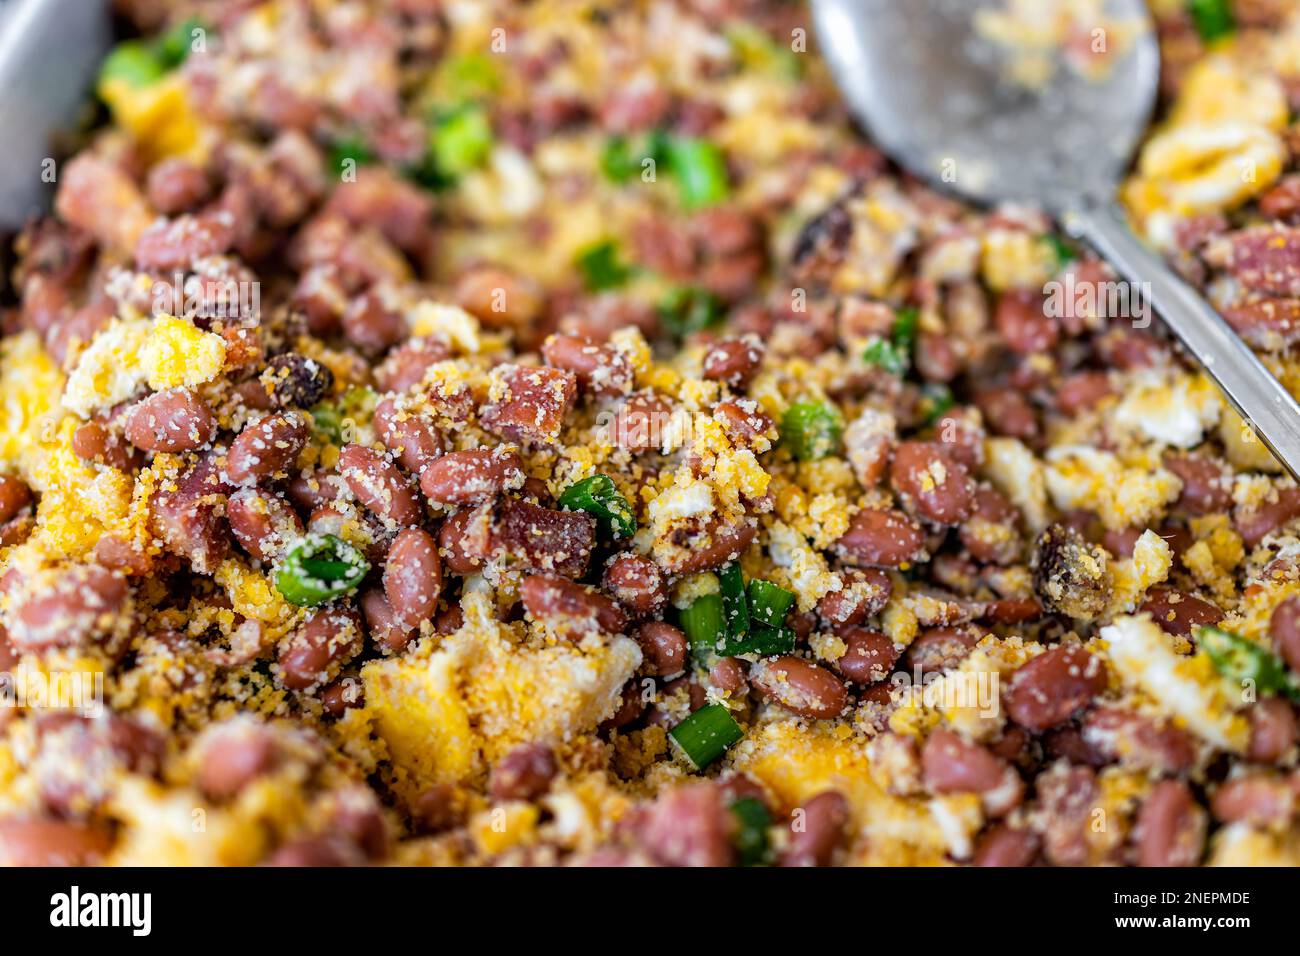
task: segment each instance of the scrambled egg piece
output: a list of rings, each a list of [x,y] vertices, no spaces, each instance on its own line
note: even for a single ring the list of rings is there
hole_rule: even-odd
[[[1115,530],[1144,525],[1161,518],[1167,505],[1178,497],[1183,483],[1165,468],[1128,467],[1114,454],[1086,446],[1058,446],[1046,454],[1045,482],[1055,504],[1061,510],[1086,509],[1096,513],[1108,529]]]
[[[1161,373],[1147,373],[1140,376],[1125,392],[1118,406],[1114,409],[1112,421],[1123,428],[1139,434],[1152,441],[1189,450],[1201,442],[1206,431],[1217,424],[1224,405],[1221,394],[1206,375],[1178,373],[1168,382]]]

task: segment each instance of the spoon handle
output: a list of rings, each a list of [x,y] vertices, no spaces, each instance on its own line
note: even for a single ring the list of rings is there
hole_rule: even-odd
[[[1300,480],[1300,405],[1248,346],[1198,292],[1180,278],[1132,232],[1119,209],[1112,204],[1064,211],[1061,217],[1065,230],[1089,243],[1140,295],[1147,308],[1153,308],[1215,381],[1239,413],[1290,474]]]

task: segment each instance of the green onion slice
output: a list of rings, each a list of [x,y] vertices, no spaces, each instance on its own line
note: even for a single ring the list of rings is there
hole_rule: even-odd
[[[1230,34],[1235,31],[1235,22],[1231,8],[1230,0],[1186,0],[1186,10],[1196,30],[1204,42],[1208,43]]]
[[[658,313],[665,327],[679,340],[689,335],[718,325],[724,317],[723,304],[708,290],[695,287],[685,287],[674,290],[659,304]]]
[[[494,142],[493,131],[485,111],[478,106],[468,105],[446,113],[436,119],[431,130],[429,143],[430,157],[438,173],[453,179],[482,165],[491,153]]]
[[[731,562],[718,571],[722,600],[724,620],[728,646],[733,639],[741,639],[749,632],[750,618],[742,571],[738,562]]]
[[[149,44],[136,40],[130,40],[117,44],[103,62],[99,74],[99,83],[121,80],[134,88],[142,88],[150,85],[162,78],[167,71]]]
[[[743,731],[725,706],[721,704],[710,704],[696,711],[669,731],[669,736],[696,770],[700,770],[707,766],[743,737]]]
[[[1300,699],[1300,688],[1281,659],[1266,648],[1231,632],[1215,627],[1199,627],[1196,640],[1219,673],[1234,682],[1251,681],[1259,692],[1269,694],[1283,694],[1294,699]]]
[[[694,659],[702,665],[707,665],[711,657],[719,652],[725,635],[725,623],[722,596],[716,592],[699,597],[688,607],[679,612],[679,623],[689,642]]]
[[[635,515],[629,501],[619,492],[610,476],[597,474],[567,486],[558,498],[562,508],[585,511],[595,517],[602,532],[615,538],[625,538],[635,533],[637,526]]]
[[[579,252],[576,263],[583,275],[586,288],[592,293],[617,288],[623,285],[632,277],[634,270],[620,260],[617,243],[613,240],[605,240],[587,247]]]
[[[943,414],[954,406],[955,402],[951,389],[942,383],[927,383],[921,390],[921,398],[919,410],[926,425],[933,425]]]
[[[727,639],[722,652],[723,656],[755,655],[759,658],[791,653],[796,646],[796,636],[793,630],[788,627],[772,627],[753,622],[747,635],[739,639]]]
[[[369,570],[370,565],[360,550],[335,535],[329,534],[308,534],[283,557],[275,576],[276,587],[288,602],[301,606],[314,606],[344,595],[356,589]]]
[[[769,858],[768,830],[771,825],[771,818],[766,808],[760,801],[751,797],[744,797],[733,802],[729,809],[734,816],[738,825],[733,837],[733,844],[736,848],[740,864],[744,866],[760,865],[767,862]]]
[[[680,200],[685,209],[694,210],[726,200],[729,192],[728,176],[725,159],[721,149],[715,144],[705,139],[691,138],[671,138],[668,143],[668,159],[670,170],[677,183]]]
[[[781,626],[795,600],[795,595],[790,591],[766,580],[757,579],[749,581],[748,594],[749,615],[755,621],[766,626],[776,628]]]
[[[781,440],[795,458],[801,460],[816,460],[831,454],[838,449],[842,427],[839,414],[824,402],[812,401],[792,404],[786,410],[783,416],[780,429]]]

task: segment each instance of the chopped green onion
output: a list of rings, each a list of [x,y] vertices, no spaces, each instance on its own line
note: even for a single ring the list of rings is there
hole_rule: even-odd
[[[376,156],[365,141],[357,135],[345,137],[335,141],[330,145],[328,156],[331,171],[336,172],[340,170],[346,160],[351,160],[358,166],[370,164],[375,161]]]
[[[742,571],[738,562],[730,562],[718,571],[723,606],[724,620],[728,646],[733,639],[741,639],[748,633],[750,624],[749,610],[746,597]]]
[[[99,74],[99,83],[122,81],[134,88],[142,88],[150,85],[162,78],[167,71],[150,45],[138,40],[129,40],[116,45],[103,62]]]
[[[584,277],[584,282],[588,291],[595,292],[616,288],[625,284],[633,274],[634,270],[619,260],[617,243],[612,239],[599,242],[587,247],[578,254],[576,262]]]
[[[635,533],[637,525],[634,512],[628,501],[619,491],[610,477],[603,474],[597,474],[568,486],[557,499],[562,508],[585,511],[596,518],[602,532],[615,538],[625,538]]]
[[[670,333],[682,340],[689,335],[713,327],[721,322],[724,316],[722,303],[708,290],[695,287],[687,287],[674,290],[661,303],[658,310],[661,320]]]
[[[314,606],[344,595],[356,589],[369,570],[369,563],[357,548],[333,534],[308,534],[285,555],[275,575],[276,587],[288,602],[301,606]]]
[[[744,655],[755,655],[759,657],[768,657],[792,652],[796,644],[796,636],[791,628],[785,627],[771,627],[755,622],[750,625],[749,633],[742,638],[736,639],[727,638],[722,649],[722,656],[732,657]]]
[[[430,136],[430,159],[438,173],[447,177],[454,178],[479,167],[486,161],[492,150],[494,142],[493,131],[485,111],[477,106],[465,106],[444,114],[435,120]]]
[[[733,802],[729,809],[736,819],[738,825],[733,837],[733,844],[737,850],[740,866],[755,866],[767,862],[769,854],[768,829],[771,825],[771,818],[765,806],[757,799],[750,797],[744,797]]]
[[[895,317],[891,333],[891,340],[902,354],[910,356],[917,336],[919,321],[919,310],[914,307],[905,307],[896,310]]]
[[[949,387],[941,383],[929,383],[921,388],[921,399],[919,410],[926,425],[932,425],[947,411],[953,407],[955,403],[953,395]]]
[[[788,407],[783,416],[780,429],[781,442],[790,449],[792,455],[798,460],[816,460],[831,454],[838,449],[842,427],[839,414],[823,402],[812,401],[796,403]]]
[[[869,364],[877,366],[893,375],[901,377],[905,374],[908,368],[908,359],[905,354],[901,353],[893,343],[884,339],[877,339],[869,344],[863,354],[863,359]]]
[[[766,580],[757,579],[749,581],[748,596],[749,614],[753,620],[769,627],[777,628],[781,626],[795,600],[795,595],[790,591]]]
[[[706,665],[713,655],[717,654],[726,635],[722,596],[716,592],[699,597],[688,607],[679,612],[679,623],[689,643],[694,659],[702,665]]]
[[[496,64],[490,55],[480,52],[475,52],[443,58],[436,70],[434,80],[434,88],[439,101],[451,104],[460,104],[489,97],[499,90],[501,82],[500,75]]]
[[[759,27],[749,23],[737,22],[726,28],[726,37],[737,59],[745,66],[758,70],[770,71],[791,79],[797,79],[801,72],[801,65],[798,57],[791,48],[784,46]]]
[[[1053,274],[1057,273],[1071,262],[1075,261],[1078,256],[1074,249],[1060,236],[1054,233],[1042,235],[1041,240],[1052,257],[1053,263]]]
[[[342,444],[343,417],[336,405],[326,403],[317,406],[310,411],[316,429],[327,437],[333,443],[337,445]]]
[[[1206,654],[1218,672],[1225,677],[1237,683],[1251,681],[1259,692],[1269,694],[1280,693],[1295,699],[1300,698],[1300,688],[1282,660],[1265,647],[1231,632],[1215,627],[1200,627],[1197,636],[1198,645]]]
[[[1235,24],[1229,0],[1186,0],[1186,10],[1202,40],[1208,43],[1234,32]]]
[[[606,178],[615,183],[622,183],[632,178],[639,170],[644,157],[637,155],[635,149],[625,137],[615,136],[608,141],[603,149],[600,161],[600,167]]]
[[[182,64],[193,51],[194,30],[207,29],[203,22],[195,18],[189,18],[177,24],[157,39],[154,47],[155,55],[164,68],[172,69]]]
[[[919,313],[915,307],[897,309],[889,340],[879,339],[869,344],[862,356],[867,363],[875,365],[896,376],[904,376],[909,367],[917,333]]]
[[[725,706],[721,704],[710,704],[696,711],[669,731],[669,736],[696,770],[700,770],[707,766],[743,737],[743,731]]]
[[[705,139],[695,138],[671,138],[668,144],[668,166],[677,183],[681,203],[689,211],[718,203],[726,199],[729,192],[727,168],[723,153],[717,145]]]

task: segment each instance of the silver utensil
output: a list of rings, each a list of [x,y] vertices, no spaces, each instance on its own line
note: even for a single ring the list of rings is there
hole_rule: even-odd
[[[1159,50],[1144,0],[1109,0],[1107,15],[1139,27],[1124,50],[1112,50],[1108,71],[1095,78],[1061,67],[1040,90],[1008,81],[1006,56],[972,29],[975,12],[999,6],[989,0],[812,0],[814,21],[822,49],[851,111],[875,141],[900,164],[944,189],[981,204],[1016,201],[1036,204],[1054,214],[1068,233],[1091,244],[1131,286],[1139,290],[1285,468],[1300,480],[1300,405],[1214,309],[1131,232],[1113,196],[1152,113],[1159,71]]]

